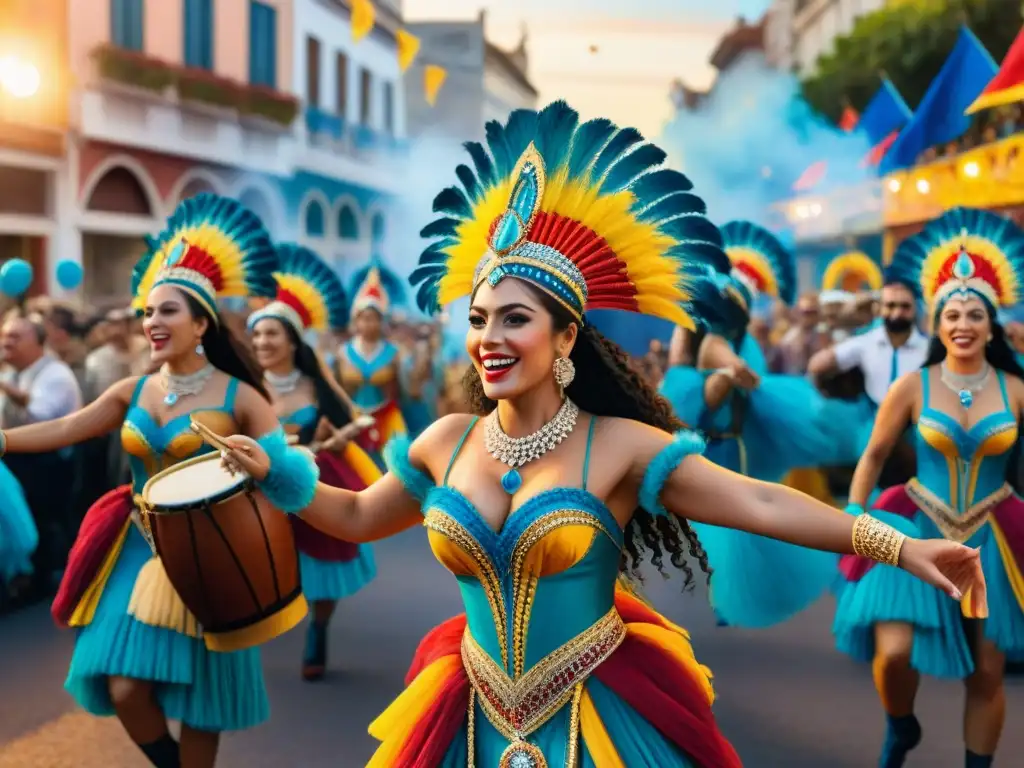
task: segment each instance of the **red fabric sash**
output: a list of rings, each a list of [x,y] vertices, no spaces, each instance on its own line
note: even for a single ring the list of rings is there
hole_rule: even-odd
[[[358,556],[358,544],[331,537],[315,528],[295,515],[289,515],[298,551],[315,559],[327,562],[350,562]],[[366,489],[366,484],[355,470],[337,454],[327,451],[320,451],[315,458],[320,471],[320,480],[328,485],[354,491]]]
[[[51,606],[51,615],[59,626],[66,627],[87,589],[97,576],[104,561],[117,539],[133,508],[133,496],[131,486],[123,485],[107,493],[95,502],[86,513],[73,546],[69,554],[67,565],[57,594]]]

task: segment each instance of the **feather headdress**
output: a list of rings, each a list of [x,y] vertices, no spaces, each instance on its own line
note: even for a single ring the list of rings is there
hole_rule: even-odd
[[[872,291],[882,290],[884,281],[882,271],[878,264],[862,251],[851,251],[839,255],[832,259],[827,265],[822,278],[822,291],[829,291],[842,290],[850,278],[857,280],[859,284]]]
[[[474,166],[460,165],[455,170],[462,187],[445,188],[434,200],[434,211],[444,215],[424,228],[421,235],[435,240],[423,253],[409,281],[418,286],[417,304],[427,314],[472,292],[485,279],[492,287],[508,276],[526,280],[555,299],[581,323],[587,309],[617,309],[653,315],[693,328],[689,307],[695,275],[707,266],[727,272],[728,266],[718,229],[704,216],[705,206],[683,174],[660,166],[667,155],[631,128],[620,128],[604,118],[580,123],[577,113],[563,102],[555,102],[540,112],[516,109],[504,126],[494,121],[486,125],[487,147],[472,141],[465,145]]]
[[[318,332],[345,327],[348,321],[346,294],[340,280],[333,270],[308,248],[293,244],[278,244],[277,249],[279,264],[274,276],[277,286],[275,300],[250,315],[248,322],[250,330],[262,319],[272,317],[290,324],[300,336],[307,330]]]
[[[368,264],[357,271],[353,277],[351,290],[352,300],[351,315],[353,319],[363,310],[369,308],[376,309],[384,318],[388,317],[394,308],[404,305],[405,301],[406,285],[405,281],[384,265],[379,256],[374,256]]]
[[[749,293],[748,304],[760,294],[766,294],[780,300],[787,305],[792,305],[796,294],[796,266],[793,254],[783,246],[776,236],[763,227],[748,221],[730,221],[721,228],[724,247],[732,266],[732,276],[744,285]]]

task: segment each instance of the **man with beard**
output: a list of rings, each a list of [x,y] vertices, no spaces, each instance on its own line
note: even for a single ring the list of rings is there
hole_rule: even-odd
[[[928,338],[918,330],[915,324],[917,307],[914,294],[909,287],[899,282],[887,281],[882,290],[879,310],[882,323],[869,331],[849,338],[812,356],[808,368],[810,374],[820,380],[824,376],[859,369],[863,376],[865,393],[877,409],[892,384],[901,376],[919,370],[926,360],[929,346]],[[913,450],[905,440],[905,445],[894,451],[880,481],[882,488],[904,482],[915,472]]]

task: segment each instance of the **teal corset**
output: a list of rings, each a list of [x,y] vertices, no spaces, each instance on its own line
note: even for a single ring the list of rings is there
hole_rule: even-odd
[[[969,428],[964,428],[956,418],[929,406],[929,372],[925,369],[921,374],[923,405],[916,427],[917,463],[916,485],[921,486],[937,500],[963,516],[975,505],[1002,491],[1006,483],[1006,474],[1011,450],[1018,436],[1017,420],[1010,409],[1004,376],[1000,370],[996,372],[1005,408],[980,419]]]
[[[150,414],[136,403],[147,377],[141,377],[134,391],[121,432],[122,446],[128,456],[133,482],[133,493],[140,493],[148,479],[159,472],[186,459],[210,452],[212,448],[190,429],[190,422],[194,420],[203,424],[218,434],[230,435],[240,431],[233,414],[235,398],[239,380],[231,379],[227,386],[224,404],[219,407],[205,407],[174,417],[161,427]]]
[[[395,363],[397,359],[398,351],[397,347],[389,342],[384,342],[376,354],[369,360],[363,358],[358,352],[353,342],[349,341],[345,346],[345,359],[340,370],[342,383],[351,396],[356,405],[363,409],[372,411],[387,403],[387,388],[395,383]]]

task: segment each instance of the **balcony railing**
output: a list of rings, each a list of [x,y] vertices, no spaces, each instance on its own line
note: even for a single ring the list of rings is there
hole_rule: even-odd
[[[403,157],[408,148],[407,143],[390,135],[376,131],[369,127],[361,124],[352,124],[340,116],[329,113],[313,107],[307,107],[305,111],[305,124],[310,145],[335,154],[371,161],[382,157],[393,158]]]
[[[967,206],[976,208],[995,209],[1024,204],[1024,133],[1017,133],[1001,140],[986,144],[906,170],[890,174],[884,181],[884,221],[887,228],[929,220],[954,207]]]

